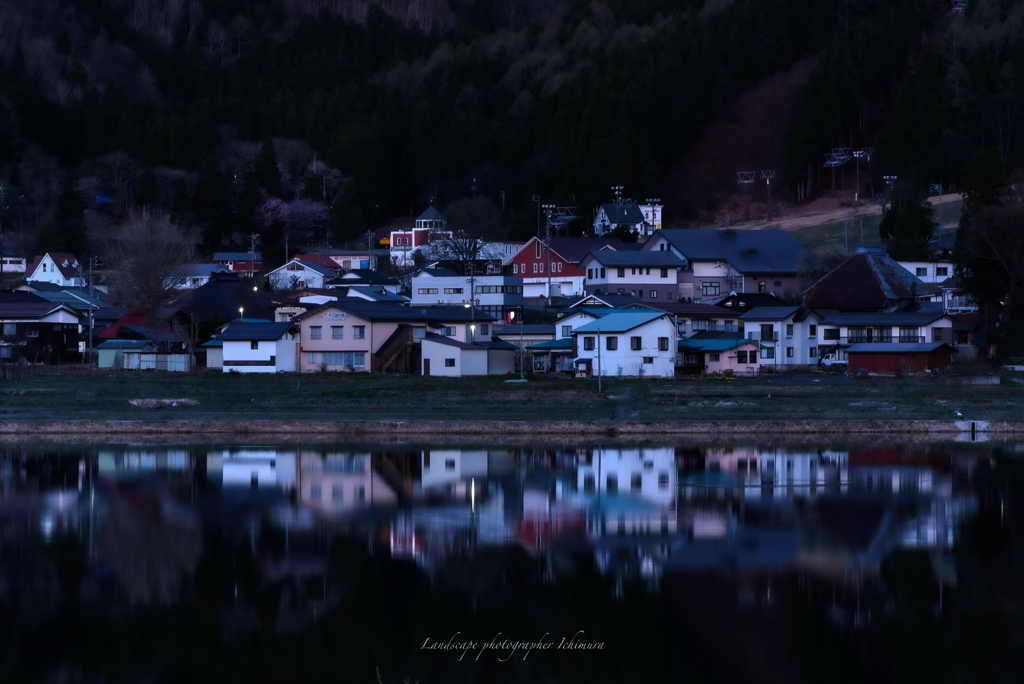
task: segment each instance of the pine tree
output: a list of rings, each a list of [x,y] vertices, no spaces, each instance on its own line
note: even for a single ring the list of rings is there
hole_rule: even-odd
[[[226,181],[212,156],[207,155],[199,164],[192,206],[196,218],[203,226],[203,247],[209,252],[214,252],[230,235],[230,218],[226,210],[228,197]]]
[[[278,169],[276,153],[271,139],[267,138],[263,143],[254,166],[255,177],[258,185],[270,195],[274,197],[283,198],[280,170]]]
[[[331,234],[338,240],[346,241],[359,238],[367,229],[367,221],[360,202],[354,178],[348,178],[343,182],[330,210],[329,223]]]
[[[61,194],[58,199],[56,209],[37,239],[36,254],[44,254],[48,252],[68,252],[83,260],[88,252],[88,244],[86,228],[84,220],[84,205],[76,189],[77,177],[70,173],[65,178]]]

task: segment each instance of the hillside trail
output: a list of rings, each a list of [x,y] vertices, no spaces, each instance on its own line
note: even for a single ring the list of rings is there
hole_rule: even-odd
[[[843,193],[837,192],[837,197],[823,197],[799,206],[781,203],[775,205],[775,210],[780,213],[770,222],[763,217],[753,219],[749,222],[733,221],[732,226],[747,229],[764,229],[789,230],[826,224],[843,220],[845,211],[849,217],[879,215],[882,207],[872,202],[861,201],[859,205],[854,203],[852,191]],[[958,201],[962,200],[962,195],[957,193],[941,195],[942,203]],[[765,207],[763,202],[756,204],[751,202],[751,213],[765,214]],[[926,198],[934,206],[938,206],[939,195]],[[944,222],[943,227],[947,227],[956,223]],[[742,214],[742,206],[740,210],[733,215]]]

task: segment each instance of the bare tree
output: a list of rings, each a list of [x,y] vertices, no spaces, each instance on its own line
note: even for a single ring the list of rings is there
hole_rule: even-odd
[[[109,249],[107,259],[112,275],[110,291],[114,298],[123,305],[134,308],[145,314],[148,320],[156,322],[158,310],[168,302],[175,292],[175,286],[180,284],[182,267],[196,261],[195,250],[195,241],[186,235],[163,214],[143,215],[133,215]]]
[[[501,227],[498,211],[491,201],[483,196],[472,199],[458,200],[449,204],[444,213],[447,223],[448,233],[440,233],[430,241],[432,258],[456,262],[465,266],[479,258],[480,251],[485,241],[501,239]]]
[[[96,160],[98,169],[104,180],[108,182],[113,186],[117,199],[120,211],[127,212],[131,199],[131,187],[141,174],[141,169],[138,163],[126,153],[120,150],[105,155]]]
[[[190,41],[196,33],[203,20],[203,12],[200,0],[191,0],[188,5],[186,12],[186,42]]]

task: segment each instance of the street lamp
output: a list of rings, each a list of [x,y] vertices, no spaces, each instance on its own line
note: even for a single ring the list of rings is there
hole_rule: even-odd
[[[240,321],[243,317],[244,307],[239,307],[239,319]]]

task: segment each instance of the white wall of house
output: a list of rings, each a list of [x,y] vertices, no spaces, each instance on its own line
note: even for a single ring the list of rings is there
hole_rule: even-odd
[[[422,357],[421,374],[428,358],[431,376],[461,377],[483,375],[487,375],[487,350],[483,348],[477,349],[464,349],[425,339],[422,342]]]
[[[288,488],[296,483],[296,460],[295,453],[290,451],[279,451],[275,449],[225,449],[218,462],[223,485],[252,487],[254,479],[258,487],[279,487]]]
[[[39,281],[52,283],[64,287],[85,287],[85,278],[76,275],[72,277],[65,277],[55,263],[50,255],[46,254],[41,261],[35,270],[28,278],[29,281]],[[76,267],[77,261],[73,263],[69,263],[67,267]]]
[[[573,330],[576,328],[596,320],[596,317],[584,312],[576,312],[564,316],[555,321],[555,339],[571,338]]]
[[[811,316],[800,322],[795,322],[792,315],[782,320],[743,319],[745,332],[744,336],[748,339],[760,342],[765,347],[761,352],[762,364],[779,366],[790,365],[816,365],[818,361],[818,348],[821,343],[822,335],[819,319]],[[771,326],[771,334],[766,335],[763,326]]]
[[[948,261],[899,261],[897,263],[909,272],[919,278],[922,282],[931,283],[940,283],[950,277],[954,277],[954,266],[952,262]]]
[[[921,343],[943,342],[954,344],[953,320],[945,316],[928,324],[903,326],[893,325],[861,325],[853,326],[828,324],[826,319],[825,324],[819,327],[820,346],[834,345],[838,342],[845,346],[853,343],[850,339],[850,330],[854,329],[854,335],[859,342],[866,342],[859,330],[871,328],[871,342],[881,342],[880,337],[887,335],[890,343],[899,343],[902,335],[908,342]],[[845,349],[841,347],[836,352],[840,361],[846,361]],[[831,332],[826,340],[826,331],[834,331],[838,329],[839,340],[834,339],[835,333]]]
[[[675,328],[669,317],[665,316],[625,332],[618,333],[574,332],[573,336],[577,344],[576,348],[580,357],[589,357],[593,359],[592,366],[594,374],[598,373],[598,350],[595,346],[600,345],[600,371],[603,376],[618,376],[620,367],[623,376],[639,376],[641,367],[646,377],[673,377],[675,373],[675,361],[677,345],[677,336]],[[668,338],[668,350],[659,349],[659,338]],[[640,337],[640,349],[631,349],[631,340],[635,337]],[[587,349],[586,338],[594,339],[595,348],[591,350]],[[612,350],[608,348],[609,338],[616,338],[616,349]]]
[[[2,259],[3,271],[12,273],[17,272],[25,273],[27,266],[26,259],[23,257],[3,257]]]
[[[256,349],[252,348],[252,341],[238,341],[228,340],[223,342],[223,372],[234,371],[244,373],[272,373],[280,371],[289,372],[296,370],[296,356],[299,342],[287,335],[280,340],[256,341]],[[241,364],[232,364],[236,361],[244,362]]]
[[[421,455],[421,484],[424,489],[451,484],[467,478],[486,478],[488,471],[488,452],[484,450],[451,449],[449,450],[431,450]]]
[[[607,493],[611,490],[625,496],[637,496],[662,506],[670,506],[675,497],[677,474],[674,449],[670,447],[656,447],[650,448],[596,449],[589,464],[581,463],[577,469],[577,490],[584,494],[600,492]]]
[[[469,278],[462,276],[442,277],[420,276],[412,279],[412,295],[411,302],[412,306],[428,304],[453,305],[462,305],[469,302],[472,297]],[[477,307],[494,306],[516,308],[522,307],[523,292],[523,284],[520,278],[497,276],[482,276],[475,278]]]
[[[610,292],[615,292],[617,287],[624,287],[628,285],[657,285],[661,286],[677,284],[677,267],[605,267],[594,259],[590,258],[585,261],[583,265],[587,270],[587,276],[586,285],[591,286],[600,286]]]
[[[292,285],[292,278],[297,277],[299,286],[310,288],[324,288],[325,275],[306,267],[302,264],[294,260],[273,271],[267,277],[273,287],[278,290],[290,289]]]

